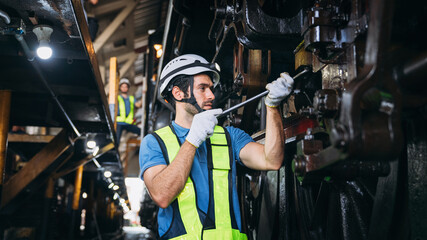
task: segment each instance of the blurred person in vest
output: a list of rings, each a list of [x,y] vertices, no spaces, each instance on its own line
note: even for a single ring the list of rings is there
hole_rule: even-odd
[[[130,86],[130,81],[126,78],[122,78],[119,83],[119,87],[120,93],[118,96],[118,111],[116,119],[117,125],[117,130],[116,128],[117,136],[117,140],[119,143],[123,130],[137,134],[139,137],[140,133],[140,128],[135,125],[135,108],[140,108],[142,104],[141,100],[136,102],[134,96],[128,94]]]
[[[236,163],[257,170],[277,170],[283,165],[285,141],[281,115],[278,107],[282,101],[292,91],[293,79],[284,72],[280,77],[267,85],[269,93],[265,100],[267,107],[265,144],[256,143],[247,133],[237,128],[217,126],[217,115],[222,113],[222,109],[212,109],[214,99],[213,88],[219,81],[219,69],[202,57],[194,54],[185,54],[172,60],[163,68],[160,78],[160,94],[168,102],[173,105],[176,111],[175,119],[170,125],[145,136],[141,143],[140,157],[141,176],[154,202],[159,206],[158,219],[158,238],[163,239],[248,239],[242,228],[241,217],[237,193],[236,174]]]

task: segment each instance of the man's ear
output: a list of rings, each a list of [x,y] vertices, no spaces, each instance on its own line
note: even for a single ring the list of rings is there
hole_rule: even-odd
[[[184,98],[184,94],[181,89],[177,86],[174,86],[172,90],[172,94],[175,99],[179,101],[183,99]]]

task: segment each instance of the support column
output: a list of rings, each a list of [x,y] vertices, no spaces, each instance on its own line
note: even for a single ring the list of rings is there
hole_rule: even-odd
[[[109,77],[109,98],[108,103],[109,101],[109,107],[112,119],[114,123],[114,128],[116,131],[116,125],[117,125],[116,121],[116,117],[118,109],[117,103],[118,87],[119,89],[118,82],[118,77],[119,79],[117,67],[118,67],[118,61],[116,57],[112,57],[110,58]],[[119,139],[116,140],[119,141]]]
[[[51,178],[48,179],[46,188],[45,193],[44,205],[43,210],[43,217],[41,235],[41,239],[47,239],[48,237],[49,222],[50,216],[50,209],[52,201],[54,195],[54,191],[55,179],[51,177]]]
[[[0,90],[0,198],[1,200],[3,186],[4,174],[4,173],[6,162],[7,139],[7,137],[9,126],[10,109],[11,99],[11,91],[7,90]],[[0,226],[0,235],[3,236],[3,232],[4,230],[2,226]]]
[[[7,90],[0,90],[0,195],[3,184],[4,176],[4,171],[6,159],[7,141],[7,136],[9,128],[9,117],[10,113],[11,95],[11,91]]]

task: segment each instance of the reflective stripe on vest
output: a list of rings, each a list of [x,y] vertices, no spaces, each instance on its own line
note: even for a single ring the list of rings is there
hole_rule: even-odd
[[[190,177],[188,177],[187,181],[183,189],[176,199],[183,224],[186,232],[185,236],[181,235],[178,239],[200,239],[202,230],[202,225],[197,211],[195,187]],[[177,154],[180,148],[180,145],[176,136],[172,131],[170,127],[168,126],[155,131],[165,144],[168,158],[169,160],[169,165],[173,161]]]
[[[224,128],[216,125],[213,136],[207,142],[207,146],[212,154],[212,159],[209,159],[213,166],[211,174],[213,185],[213,193],[215,221],[215,228],[203,230],[202,235],[202,225],[197,211],[195,187],[190,177],[188,178],[184,189],[177,198],[179,210],[186,233],[186,234],[175,237],[171,239],[201,239],[201,235],[205,239],[247,239],[246,235],[241,233],[238,229],[232,229],[230,213],[230,206],[233,202],[230,202],[229,189],[233,186],[229,181],[229,175],[231,168],[231,162],[232,158],[231,145],[228,143]],[[171,163],[179,151],[180,146],[177,137],[169,126],[158,130],[154,132],[160,137],[163,142],[167,152],[167,157]]]
[[[206,229],[203,233],[203,239],[239,239],[246,240],[247,236],[238,230],[232,228],[230,213],[231,214],[230,206],[232,206],[232,196],[228,195],[232,192],[229,191],[232,187],[229,176],[231,170],[233,157],[232,159],[231,145],[227,142],[227,137],[224,127],[216,126],[212,137],[207,140],[208,146],[210,145],[212,158],[207,161],[212,163],[207,165],[212,165],[211,173],[212,179],[214,204],[215,224],[215,229]]]
[[[116,121],[119,122],[124,122],[129,124],[133,124],[134,120],[134,96],[129,96],[130,108],[129,116],[128,114],[126,117],[126,109],[124,100],[122,96],[120,94],[118,97],[118,102],[120,115],[116,117]]]

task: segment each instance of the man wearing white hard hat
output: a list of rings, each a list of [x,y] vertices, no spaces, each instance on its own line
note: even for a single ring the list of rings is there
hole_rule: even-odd
[[[217,115],[222,114],[222,109],[212,109],[212,103],[215,98],[213,88],[219,81],[219,70],[202,57],[194,54],[186,54],[173,59],[163,68],[160,78],[160,93],[163,98],[174,106],[176,111],[175,120],[168,126],[155,131],[144,138],[141,143],[140,158],[141,176],[154,202],[160,207],[158,215],[158,232],[160,239],[248,239],[242,230],[236,183],[236,163],[257,170],[276,170],[281,167],[284,156],[284,136],[281,116],[277,106],[291,91],[293,80],[289,75],[283,74],[275,81],[267,85],[270,92],[265,101],[267,108],[267,120],[265,145],[254,142],[250,136],[238,128],[217,126]]]
[[[117,136],[117,141],[121,142],[120,140],[123,130],[134,133],[140,136],[140,128],[135,125],[135,108],[140,108],[142,104],[140,101],[135,102],[135,97],[128,94],[130,86],[130,81],[126,78],[122,78],[119,82],[119,87],[120,93],[118,96],[118,111],[116,119],[117,125],[117,130],[116,128]]]

